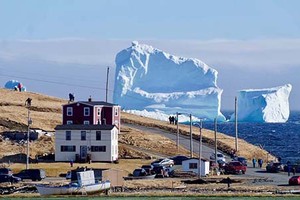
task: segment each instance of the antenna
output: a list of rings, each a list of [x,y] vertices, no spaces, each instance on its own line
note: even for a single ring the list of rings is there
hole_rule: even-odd
[[[107,71],[106,84],[106,103],[108,100],[108,92],[109,82],[108,84],[109,80],[109,66],[107,66]]]

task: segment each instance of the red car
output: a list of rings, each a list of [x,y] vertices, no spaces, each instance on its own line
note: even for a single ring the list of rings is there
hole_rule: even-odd
[[[230,174],[245,174],[246,170],[247,170],[247,166],[244,165],[238,161],[232,161],[225,165],[224,169],[225,171],[225,173]]]
[[[300,185],[300,176],[294,176],[290,178],[289,181],[289,185]]]

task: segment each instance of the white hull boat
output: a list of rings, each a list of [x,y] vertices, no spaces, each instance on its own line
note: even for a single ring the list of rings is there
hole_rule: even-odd
[[[104,192],[108,192],[110,188],[110,181],[105,181],[97,182],[95,181],[94,172],[93,170],[91,170],[87,171],[77,172],[77,182],[75,182],[65,185],[60,186],[50,185],[36,185],[36,187],[40,195],[44,196],[49,195],[62,195],[83,194],[95,193]]]
[[[89,185],[80,186],[76,184],[72,184],[60,186],[42,185],[36,185],[36,187],[41,196],[52,195],[64,195],[81,194],[85,194],[94,193],[103,192],[110,189],[110,182],[108,181],[104,182],[102,182]]]

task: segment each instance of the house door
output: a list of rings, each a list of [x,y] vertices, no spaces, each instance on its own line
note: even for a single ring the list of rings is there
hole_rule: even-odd
[[[80,158],[82,161],[86,161],[87,157],[87,146],[80,146]]]

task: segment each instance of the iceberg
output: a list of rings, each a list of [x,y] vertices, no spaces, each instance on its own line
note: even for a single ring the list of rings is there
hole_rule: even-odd
[[[113,102],[120,105],[126,110],[139,110],[156,111],[170,115],[177,113],[191,114],[196,117],[208,120],[212,120],[216,118],[220,121],[224,121],[226,119],[220,111],[221,103],[221,95],[223,90],[217,86],[217,78],[218,72],[201,61],[197,59],[186,58],[174,56],[153,47],[136,42],[132,42],[132,46],[117,53],[115,61],[116,63],[116,69]]]
[[[289,117],[290,112],[289,105],[289,95],[292,89],[291,83],[286,85],[272,88],[262,89],[253,89],[243,90],[239,91],[238,98],[238,108],[237,117],[239,122],[256,122],[279,123],[283,123],[287,121]],[[230,121],[235,120],[235,116],[232,114]]]

